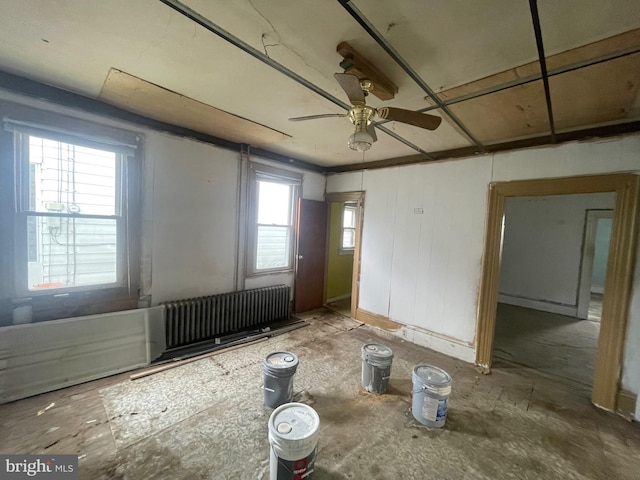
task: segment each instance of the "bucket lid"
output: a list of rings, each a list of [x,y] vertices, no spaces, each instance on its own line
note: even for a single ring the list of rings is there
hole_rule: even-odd
[[[283,370],[297,367],[299,361],[297,356],[290,352],[275,352],[270,354],[265,358],[264,362],[264,366],[270,369]]]
[[[384,345],[376,343],[367,343],[362,348],[362,355],[369,358],[384,359],[388,359],[393,357],[393,351],[388,347]]]
[[[445,371],[437,367],[429,365],[417,365],[413,371],[415,376],[416,376],[429,385],[438,386],[445,386],[451,383],[452,380],[450,375]]]
[[[272,435],[288,440],[301,440],[313,436],[319,429],[320,420],[316,411],[311,407],[305,404],[292,402],[282,405],[273,411],[269,419],[269,429]]]

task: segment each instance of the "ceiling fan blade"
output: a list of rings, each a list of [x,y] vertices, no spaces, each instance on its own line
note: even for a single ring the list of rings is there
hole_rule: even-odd
[[[367,127],[367,131],[371,136],[373,138],[373,142],[375,142],[377,141],[377,137],[374,125],[373,124],[369,124]]]
[[[360,80],[354,75],[343,73],[335,73],[334,77],[348,96],[350,102],[354,105],[365,105],[365,95],[360,85]]]
[[[301,121],[311,120],[323,118],[346,117],[349,116],[347,115],[349,114],[320,114],[316,115],[312,115],[308,116],[298,117],[289,118],[289,122],[290,121],[296,122]]]
[[[435,130],[440,124],[443,118],[436,116],[409,110],[391,107],[383,107],[377,110],[377,113],[380,118],[401,122],[430,130]]]

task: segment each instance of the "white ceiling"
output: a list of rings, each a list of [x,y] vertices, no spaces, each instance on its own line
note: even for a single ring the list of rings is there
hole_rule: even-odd
[[[333,118],[294,123],[288,117],[345,112],[338,106],[199,25],[158,0],[59,0],[3,0],[0,21],[0,70],[25,77],[98,99],[112,67],[190,98],[287,134],[286,139],[258,147],[325,167],[335,167],[419,155],[418,151],[378,130],[378,142],[364,154],[349,150],[345,143],[353,128],[346,118]],[[538,60],[529,2],[525,0],[393,0],[354,0],[353,4],[432,90],[440,93]],[[370,95],[367,102],[374,107],[391,106],[415,110],[430,106],[425,93],[336,0],[186,0],[182,3],[209,21],[344,103],[349,101],[332,76],[342,71],[336,45],[345,40],[387,75],[400,88],[396,98],[385,103]],[[640,2],[625,0],[538,0],[545,55],[550,56],[640,28]],[[435,132],[393,122],[384,125],[424,152],[439,152],[474,146],[446,117]],[[609,122],[618,123],[639,120],[637,108]],[[539,81],[536,105],[545,109],[544,91]],[[571,125],[573,131],[605,122],[586,119],[587,123]],[[640,73],[639,54],[631,57]],[[549,133],[547,124],[536,135]],[[491,125],[491,115],[479,121]],[[506,134],[499,139],[507,141],[515,139]]]

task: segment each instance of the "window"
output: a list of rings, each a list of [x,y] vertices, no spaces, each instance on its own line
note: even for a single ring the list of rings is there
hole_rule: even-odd
[[[31,302],[42,311],[47,311],[44,319],[91,312],[132,308],[114,300],[137,298],[139,251],[138,228],[139,162],[137,156],[137,136],[132,133],[88,123],[77,119],[17,106],[3,108],[3,127],[0,139],[3,169],[12,173],[2,184],[7,186],[13,180],[10,196],[2,194],[2,199],[13,205],[4,211],[13,217],[12,226],[1,241],[9,247],[1,254],[12,259],[12,279],[4,283],[13,290],[12,301]],[[61,298],[65,298],[63,311],[54,312],[62,304]]]
[[[123,161],[121,154],[16,132],[17,151],[21,175],[19,229],[26,237],[19,247],[23,252],[21,263],[27,260],[26,283],[18,286],[20,291],[27,289],[30,293],[46,289],[123,285],[123,259],[118,233],[124,231],[121,178]]]
[[[355,247],[356,218],[357,204],[353,203],[345,203],[342,212],[342,229],[341,253],[352,253]]]
[[[250,164],[251,195],[252,227],[250,231],[251,238],[249,255],[250,263],[249,273],[256,274],[291,270],[293,266],[293,258],[295,242],[295,223],[297,216],[297,206],[301,176],[292,172],[281,170],[258,164]]]

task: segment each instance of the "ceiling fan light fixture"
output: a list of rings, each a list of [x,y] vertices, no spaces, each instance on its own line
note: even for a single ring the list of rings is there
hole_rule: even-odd
[[[369,150],[374,140],[372,136],[368,132],[364,131],[357,131],[351,135],[348,140],[348,144],[349,148],[355,151],[362,152]]]

